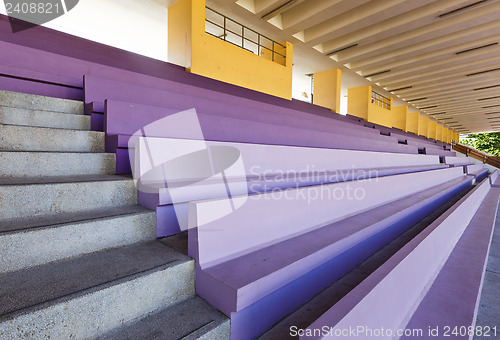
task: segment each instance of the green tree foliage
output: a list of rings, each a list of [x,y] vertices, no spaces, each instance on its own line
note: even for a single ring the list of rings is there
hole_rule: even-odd
[[[487,153],[494,156],[500,156],[500,132],[491,132],[493,133],[472,134],[468,135],[464,138],[460,140],[460,143],[470,146],[476,149]]]

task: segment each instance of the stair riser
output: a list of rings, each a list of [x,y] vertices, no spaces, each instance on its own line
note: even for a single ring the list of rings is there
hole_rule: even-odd
[[[137,195],[136,188],[132,180],[117,180],[113,181],[80,182],[70,183],[62,183],[27,185],[10,185],[0,186],[0,218],[9,218],[32,217],[44,214],[48,214],[83,211],[87,210],[137,204]]]
[[[54,261],[82,255],[111,248],[124,246],[139,242],[154,240],[156,236],[155,212],[144,213],[90,221],[63,225],[56,225],[55,227],[0,234],[0,274],[48,263]]]
[[[110,175],[115,174],[116,162],[116,154],[82,153],[48,153],[26,152],[0,152],[0,178],[15,177],[33,177],[56,176],[91,175]]]
[[[6,107],[0,106],[0,123],[4,124],[41,127],[86,130],[90,130],[90,116],[62,113],[34,110]]]
[[[28,109],[49,111],[79,114],[83,114],[83,103],[79,101],[75,101],[56,98],[40,96],[28,94],[6,91],[0,91],[0,105],[4,106]]]
[[[85,291],[75,296],[70,296],[49,302],[45,305],[21,315],[14,315],[0,323],[0,338],[4,340],[10,340],[26,338],[35,339],[86,339],[91,338],[120,326],[127,322],[164,307],[181,301],[194,295],[194,263],[191,261],[160,270],[148,273],[132,280],[123,280],[118,284],[90,292]]]
[[[23,151],[54,151],[77,152],[104,152],[104,142],[105,138],[104,133],[87,131],[69,130],[42,128],[37,128],[20,126],[2,125],[0,128],[0,150]]]

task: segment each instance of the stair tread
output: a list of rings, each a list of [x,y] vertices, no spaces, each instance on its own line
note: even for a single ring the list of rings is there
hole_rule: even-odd
[[[116,181],[128,180],[132,180],[132,177],[129,175],[86,175],[64,176],[36,177],[18,177],[0,178],[0,186],[5,185],[26,185],[49,184],[65,183],[88,182]]]
[[[71,115],[80,117],[82,116],[87,118],[90,119],[90,116],[86,116],[85,117],[84,112],[63,112],[52,110],[48,110],[29,108],[17,107],[2,105],[1,101],[0,104],[0,110],[5,110],[8,112],[17,111],[17,110],[21,111],[25,111],[36,114],[43,114],[50,113],[66,115]]]
[[[98,338],[102,340],[107,339],[140,339],[144,340],[177,339],[197,338],[202,335],[220,325],[227,323],[226,334],[219,334],[219,336],[225,336],[229,339],[229,319],[198,296],[192,298],[169,307],[123,327],[119,329],[108,333]]]
[[[110,218],[120,216],[136,214],[153,213],[153,211],[142,207],[138,205],[133,205],[131,206],[126,206],[110,207],[79,212],[61,213],[55,213],[44,216],[6,219],[0,219],[0,233],[9,232],[23,231],[35,228],[46,227],[50,227],[65,224],[77,223],[92,220]]]
[[[7,128],[23,130],[25,129],[27,130],[31,129],[37,131],[46,131],[44,130],[59,131],[63,132],[65,131],[69,132],[82,134],[97,135],[104,135],[105,133],[101,131],[85,130],[67,128],[51,127],[32,126],[28,125],[20,125],[8,124],[0,123],[0,127]]]
[[[56,262],[1,275],[0,282],[2,289],[0,296],[0,320],[17,311],[22,312],[25,308],[34,307],[44,303],[57,303],[56,299],[70,299],[73,294],[87,294],[89,289],[110,286],[135,274],[139,274],[153,270],[177,265],[192,260],[188,257],[156,241],[152,241],[84,255],[76,258]]]
[[[79,113],[83,114],[83,102],[75,100],[58,98],[12,91],[0,90],[0,102],[2,106],[26,109],[32,109],[46,111],[65,112],[78,114]]]
[[[90,130],[91,126],[91,116],[77,113],[71,113],[21,108],[2,106],[0,102],[0,124],[8,125],[40,127],[53,128],[63,128],[79,130]]]

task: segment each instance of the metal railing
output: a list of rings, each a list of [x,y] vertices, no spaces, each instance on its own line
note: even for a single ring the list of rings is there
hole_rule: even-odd
[[[499,157],[493,156],[475,149],[468,146],[462,144],[452,139],[452,144],[453,150],[461,153],[466,155],[467,157],[471,157],[481,161],[485,164],[491,165],[497,168],[500,168],[500,161]]]
[[[381,107],[386,109],[391,110],[391,102],[390,98],[388,98],[377,93],[373,91],[372,90],[371,101],[371,102]]]
[[[205,31],[206,33],[244,49],[257,55],[265,57],[275,62],[285,65],[286,57],[286,46],[271,39],[261,34],[206,6]]]

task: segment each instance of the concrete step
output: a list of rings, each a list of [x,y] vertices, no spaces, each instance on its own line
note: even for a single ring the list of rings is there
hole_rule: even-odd
[[[0,282],[2,289],[0,296],[0,339],[7,340],[27,338],[32,339],[88,339],[104,334],[142,316],[178,303],[194,296],[194,263],[192,259],[171,249],[157,241],[153,241],[101,252],[1,275]]]
[[[194,297],[139,320],[97,338],[100,340],[132,340],[139,339],[143,340],[198,339],[215,339],[219,340],[230,339],[230,320],[225,316],[199,297]]]
[[[37,95],[6,91],[0,91],[0,106],[4,106],[18,108],[58,112],[78,114],[83,114],[84,110],[83,102]]]
[[[154,240],[156,236],[156,219],[154,211],[137,206],[122,206],[113,208],[99,209],[77,213],[57,214],[46,216],[42,218],[21,218],[6,220],[0,220],[0,273],[4,273],[44,264],[59,260],[83,255],[102,250],[124,246],[139,242]]]
[[[8,219],[32,217],[38,217],[46,215],[81,212],[88,210],[137,204],[137,192],[134,182],[130,177],[113,175],[99,175],[97,176],[56,177],[44,178],[6,178],[0,179],[0,219]]]
[[[15,125],[39,127],[58,128],[81,130],[90,130],[90,116],[86,116],[81,114],[72,114],[39,110],[35,110],[0,106],[0,123],[4,124]]]
[[[5,125],[0,125],[0,150],[9,151],[45,151],[68,152],[104,152],[104,146],[105,136],[102,132],[47,128],[23,126]]]
[[[96,175],[110,175],[115,174],[116,164],[116,155],[109,153],[70,153],[48,152],[24,152],[0,151],[0,178],[11,177],[34,177],[57,176]]]

